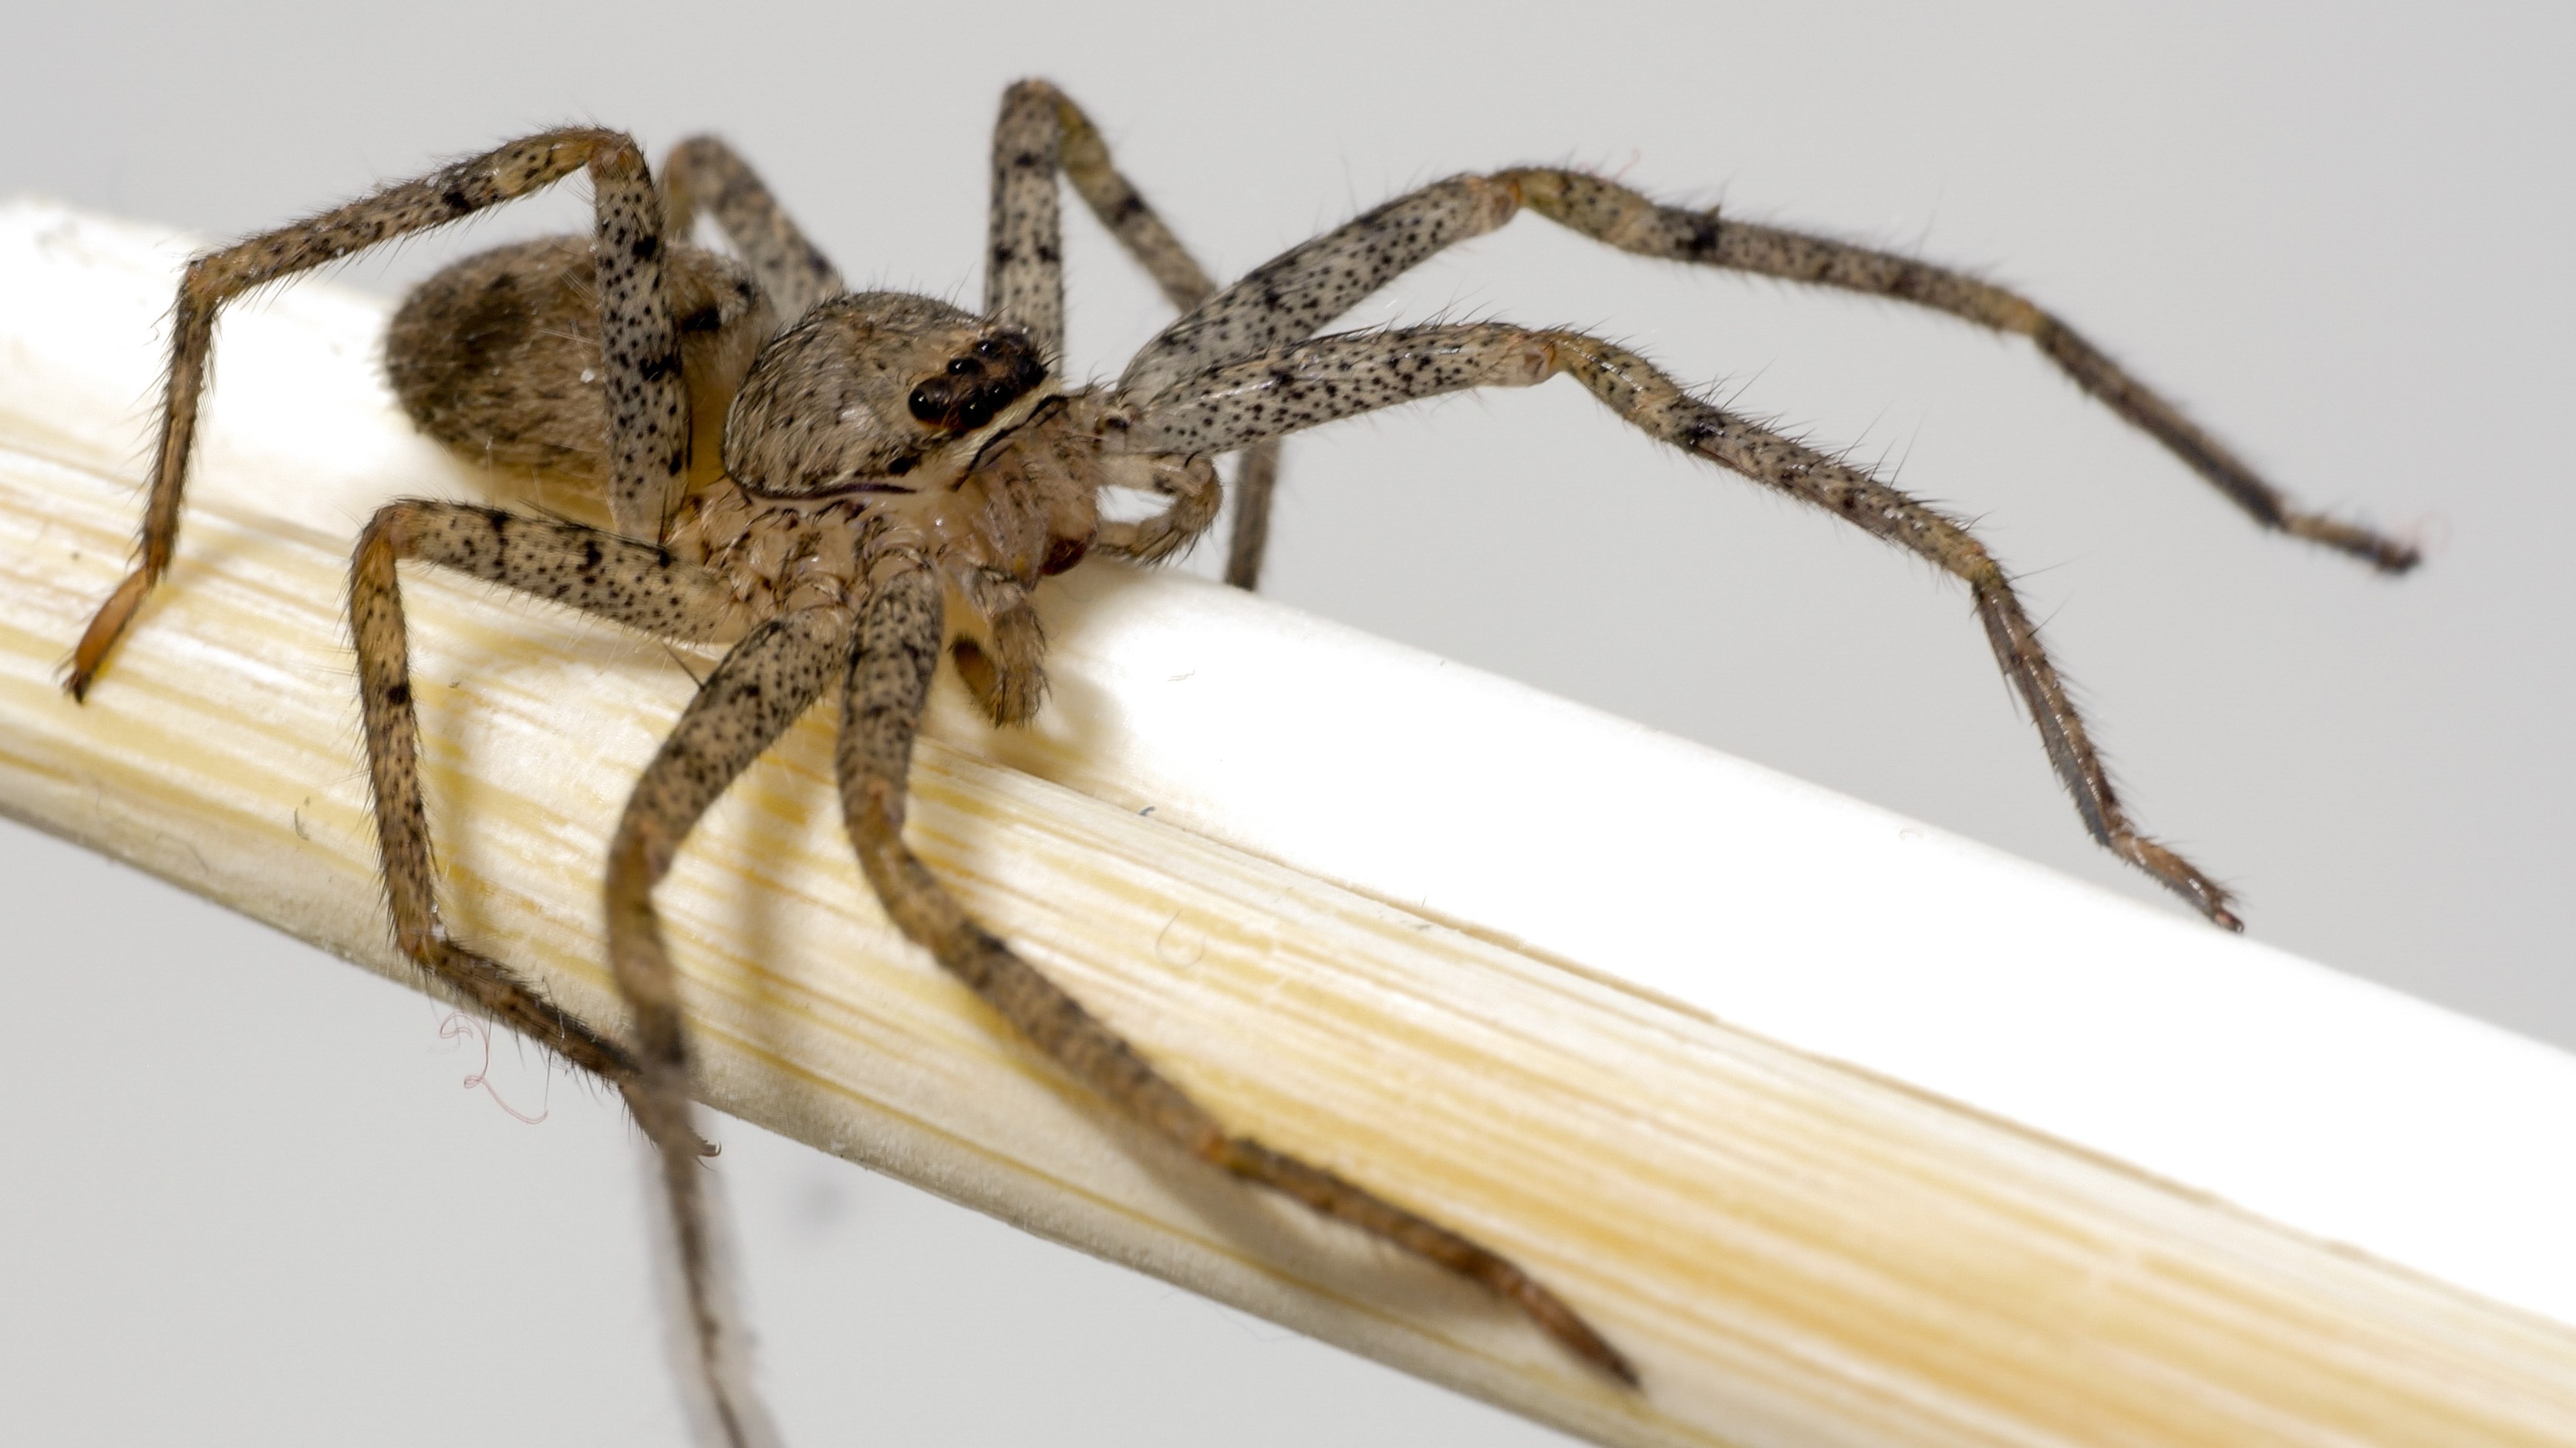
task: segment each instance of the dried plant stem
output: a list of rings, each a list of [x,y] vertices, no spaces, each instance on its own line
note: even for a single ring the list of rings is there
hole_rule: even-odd
[[[1213,617],[1210,649],[1272,652],[1287,666],[1332,640],[1312,626],[1186,582],[1099,570],[1057,602],[1059,693],[1050,730],[1014,741],[975,732],[959,699],[914,764],[912,842],[969,905],[1227,1118],[1497,1245],[1557,1286],[1639,1363],[1645,1387],[1625,1394],[1577,1366],[1511,1314],[1433,1272],[1213,1175],[1103,1110],[893,931],[861,884],[837,816],[828,731],[819,718],[795,730],[718,808],[662,889],[715,1106],[1057,1238],[1610,1444],[2576,1443],[2576,1333],[1859,1070],[1765,1042],[1639,990],[1428,918],[1142,813],[1118,761],[1152,749],[1202,753],[1279,735],[1289,700],[1242,697],[1243,739],[1125,738],[1116,687],[1135,619],[1157,611]],[[362,964],[408,980],[387,941],[366,821],[341,612],[345,543],[314,524],[354,488],[451,491],[464,481],[402,430],[372,386],[363,336],[370,304],[320,289],[260,321],[274,345],[235,338],[212,411],[202,498],[168,582],[85,708],[56,687],[61,658],[122,570],[135,520],[130,431],[21,389],[0,398],[0,809],[125,859]],[[661,648],[425,576],[409,586],[434,823],[452,920],[495,955],[531,970],[575,1010],[615,1023],[597,933],[602,844],[626,790],[692,690]],[[101,224],[19,211],[10,224],[57,227],[58,251],[82,276],[132,275],[138,302],[100,327],[148,325],[158,253]],[[301,402],[264,421],[256,399],[269,368],[298,378]],[[992,762],[1002,755],[1082,784],[1089,794]],[[1570,879],[1567,888],[1612,892],[1616,875]],[[44,375],[71,378],[86,364],[67,354]]]

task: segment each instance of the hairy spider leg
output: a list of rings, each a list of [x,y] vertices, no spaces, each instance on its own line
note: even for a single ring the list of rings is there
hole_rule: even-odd
[[[2030,709],[2053,767],[2093,837],[2228,929],[2242,929],[2225,889],[2173,851],[2137,832],[2119,803],[2100,755],[2003,569],[1963,525],[1864,472],[1696,398],[1632,352],[1570,330],[1531,330],[1499,323],[1415,328],[1319,338],[1212,368],[1142,401],[1121,445],[1136,451],[1214,452],[1413,400],[1475,387],[1533,385],[1561,373],[1571,374],[1622,417],[1654,437],[1849,520],[1866,531],[1910,550],[1966,583],[2000,665]]]
[[[2079,387],[2164,446],[2265,528],[2285,532],[2361,559],[2384,572],[2403,573],[2422,561],[2418,548],[2365,527],[2302,509],[2172,404],[2137,380],[2062,320],[2010,290],[1904,256],[1774,227],[1720,220],[1717,213],[1662,206],[1623,186],[1583,173],[1551,168],[1520,168],[1497,173],[1493,181],[1513,190],[1529,208],[1569,228],[1635,254],[1704,264],[1879,296],[1939,310],[2000,332],[2028,337]]]
[[[348,600],[358,663],[362,716],[384,883],[397,947],[430,974],[461,991],[491,1015],[613,1083],[631,1083],[639,1071],[636,1059],[551,1003],[515,972],[461,946],[447,934],[436,898],[434,855],[419,778],[417,710],[410,678],[406,624],[396,564],[404,559],[430,563],[668,638],[709,639],[740,631],[744,616],[720,578],[656,547],[576,524],[451,503],[413,500],[389,504],[375,514],[357,542]]]
[[[782,328],[791,325],[816,304],[848,290],[834,264],[803,233],[757,174],[727,143],[713,136],[698,136],[680,142],[666,157],[662,179],[665,209],[664,238],[675,246],[689,243],[701,204],[706,207],[769,298]]]
[[[688,1123],[685,1060],[665,966],[660,983],[617,951],[622,852],[612,849],[609,887],[612,966],[635,1015],[638,1039],[631,1055],[553,1005],[514,972],[454,943],[439,920],[432,852],[417,762],[417,716],[408,671],[407,639],[396,565],[402,558],[432,563],[663,637],[711,641],[742,630],[747,615],[720,577],[657,547],[577,524],[458,504],[405,500],[380,509],[361,536],[352,577],[350,607],[359,665],[362,710],[386,891],[400,949],[436,977],[464,987],[489,1012],[617,1085],[657,1145],[705,1394],[725,1423],[747,1422],[758,1407],[743,1400],[729,1334],[716,1307],[719,1289],[695,1161],[711,1151]],[[643,800],[656,775],[648,773],[635,798]]]
[[[687,468],[690,428],[676,333],[663,292],[660,259],[663,206],[635,142],[622,132],[574,127],[533,135],[299,222],[195,258],[188,264],[174,303],[172,352],[137,564],[101,607],[76,647],[65,688],[83,698],[141,602],[169,566],[179,526],[184,479],[209,366],[214,323],[221,307],[245,291],[342,259],[380,243],[432,229],[542,188],[586,167],[595,184],[595,250],[612,444],[609,457],[610,511],[621,534],[656,541]]]
[[[862,611],[845,687],[844,718],[836,759],[847,827],[865,874],[896,924],[1063,1068],[1158,1134],[1203,1159],[1475,1282],[1519,1309],[1568,1350],[1624,1384],[1638,1382],[1632,1366],[1564,1302],[1502,1255],[1330,1173],[1246,1137],[1234,1135],[1082,1005],[973,920],[902,841],[910,757],[944,632],[942,587],[933,565],[915,553],[882,555]]]
[[[1129,396],[1149,396],[1196,371],[1312,336],[1391,279],[1446,247],[1502,226],[1524,206],[1576,231],[1628,252],[1846,289],[1929,307],[2002,332],[2028,336],[2080,387],[2154,438],[2263,525],[2360,558],[2385,572],[2403,573],[2421,560],[2417,548],[2359,525],[2300,509],[2225,447],[2057,318],[2011,291],[1921,261],[1798,232],[1722,220],[1716,212],[1664,206],[1608,180],[1560,168],[1516,168],[1484,176],[1452,177],[1387,202],[1341,228],[1272,259],[1166,329],[1133,359],[1119,386]]]
[[[1101,223],[1185,315],[1215,293],[1214,282],[1132,184],[1116,169],[1100,132],[1074,102],[1045,81],[1024,79],[1006,90],[994,136],[985,313],[1027,325],[1050,360],[1060,360],[1064,343],[1062,234],[1055,175],[1059,170]],[[1225,575],[1227,583],[1249,590],[1257,587],[1280,462],[1280,443],[1272,438],[1243,450],[1231,487],[1237,504]],[[1178,519],[1160,533],[1184,542],[1207,525],[1185,526]]]
[[[828,606],[794,610],[760,625],[735,646],[701,686],[631,794],[610,848],[605,896],[609,962],[633,1013],[638,1073],[626,1086],[629,1102],[656,1144],[681,1265],[699,1377],[726,1445],[770,1441],[727,1301],[692,1141],[691,1071],[677,984],[651,898],[689,832],[727,788],[836,681],[841,672],[851,620],[846,608]]]

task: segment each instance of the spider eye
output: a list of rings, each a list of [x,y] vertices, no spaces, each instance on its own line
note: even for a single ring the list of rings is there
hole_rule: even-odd
[[[1022,334],[1006,331],[966,343],[965,350],[942,363],[941,371],[922,380],[907,397],[912,417],[942,432],[969,432],[982,428],[1046,379],[1045,369]]]

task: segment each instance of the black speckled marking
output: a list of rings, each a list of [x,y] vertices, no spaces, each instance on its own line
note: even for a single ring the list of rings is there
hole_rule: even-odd
[[[1509,191],[1478,177],[1456,177],[1388,202],[1334,231],[1283,253],[1196,307],[1155,338],[1133,359],[1118,385],[1123,396],[1144,400],[1210,366],[1254,355],[1316,333],[1394,277],[1450,244],[1492,230],[1510,218],[1518,203]]]
[[[1050,91],[1024,82],[1006,91],[993,138],[984,312],[988,317],[1025,327],[1044,358],[1059,358],[1063,351],[1063,280],[1059,241],[1061,224],[1056,178],[1058,123]]]
[[[595,189],[596,228],[593,255],[600,300],[603,383],[608,413],[609,508],[619,532],[638,541],[658,541],[688,469],[692,433],[687,392],[681,373],[678,333],[664,292],[660,237],[665,205],[632,141],[621,137],[589,162]]]
[[[191,260],[183,273],[173,311],[171,361],[166,377],[136,569],[97,614],[78,646],[66,687],[77,697],[85,693],[144,595],[167,568],[178,534],[184,485],[217,314],[234,296],[333,261],[381,242],[426,231],[545,186],[583,167],[601,150],[624,142],[616,133],[587,127],[543,132],[455,163],[422,178],[390,185],[348,204]]]
[[[791,324],[819,303],[847,291],[833,263],[801,232],[753,169],[719,138],[701,135],[682,142],[670,154],[664,166],[665,212],[663,236],[674,242],[687,242],[699,204],[705,204],[772,302],[780,324]]]
[[[1122,445],[1143,451],[1214,452],[1423,397],[1478,386],[1524,386],[1566,371],[1636,427],[1751,479],[1802,499],[1919,555],[1967,583],[2002,669],[2031,709],[2046,752],[2093,837],[2223,924],[2234,924],[2225,889],[2172,851],[2138,833],[2121,806],[2088,731],[2002,568],[1964,526],[1852,466],[1699,400],[1632,352],[1578,333],[1485,324],[1405,329],[1318,339],[1207,370],[1171,386],[1143,409]]]
[[[930,566],[918,564],[881,578],[864,605],[844,691],[844,724],[836,760],[846,825],[869,880],[895,924],[1067,1071],[1163,1137],[1229,1173],[1269,1188],[1476,1283],[1522,1311],[1567,1349],[1621,1382],[1636,1383],[1634,1368],[1578,1315],[1515,1264],[1481,1244],[1384,1200],[1359,1185],[1247,1137],[1234,1134],[1068,992],[975,922],[902,841],[905,793],[912,747],[943,638],[941,587]]]

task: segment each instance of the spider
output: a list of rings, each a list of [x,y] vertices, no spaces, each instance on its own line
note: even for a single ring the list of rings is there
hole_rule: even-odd
[[[1647,435],[1850,520],[1958,577],[2089,833],[2224,927],[2241,928],[2219,883],[2134,828],[2005,571],[1966,527],[1859,469],[1698,398],[1628,349],[1580,332],[1483,321],[1325,333],[1332,322],[1404,270],[1527,209],[1623,251],[1884,295],[2029,338],[2080,386],[2162,443],[2258,521],[2399,574],[2419,561],[2409,545],[2299,508],[2055,317],[2005,289],[1899,255],[1671,206],[1581,170],[1530,166],[1436,181],[1280,255],[1220,291],[1123,175],[1085,114],[1050,84],[1025,80],[1006,91],[995,135],[985,299],[980,315],[922,295],[851,291],[741,158],[713,137],[682,142],[655,179],[629,135],[590,127],[541,132],[191,261],[182,281],[138,561],[79,640],[65,687],[82,698],[171,558],[217,312],[242,293],[588,173],[595,193],[594,234],[505,245],[454,264],[414,290],[393,320],[384,360],[395,391],[420,428],[473,459],[574,479],[605,504],[607,528],[533,512],[408,499],[377,510],[357,541],[348,594],[384,889],[398,948],[458,995],[616,1086],[656,1148],[700,1397],[729,1444],[767,1436],[721,1307],[690,1096],[690,1051],[652,895],[696,821],[790,724],[829,694],[843,711],[836,761],[847,829],[864,873],[892,920],[1064,1069],[1187,1151],[1479,1283],[1608,1379],[1636,1385],[1629,1362],[1572,1308],[1502,1255],[1353,1183],[1229,1129],[958,904],[903,843],[909,756],[932,677],[943,656],[997,725],[1029,721],[1047,695],[1036,588],[1094,553],[1155,562],[1195,542],[1220,512],[1215,456],[1239,452],[1228,581],[1257,584],[1282,436],[1436,394],[1570,376]],[[633,790],[609,847],[604,893],[608,959],[633,1025],[618,1037],[563,1012],[517,973],[450,937],[441,920],[421,791],[398,564],[443,566],[666,638],[728,646]],[[1107,385],[1064,385],[1060,176],[1182,312]],[[693,244],[702,209],[731,242],[730,256]],[[1110,489],[1149,500],[1132,520],[1104,512]]]

